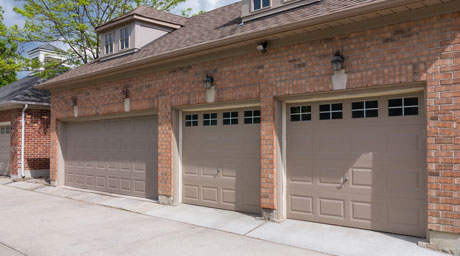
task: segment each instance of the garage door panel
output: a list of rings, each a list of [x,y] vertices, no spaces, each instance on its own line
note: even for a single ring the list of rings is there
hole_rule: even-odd
[[[290,211],[296,214],[307,215],[312,215],[313,211],[313,196],[299,195],[291,194],[288,199],[290,206]]]
[[[420,106],[419,116],[398,117],[387,117],[387,97],[379,97],[379,117],[351,119],[351,101],[342,100],[344,112],[342,120],[319,120],[318,105],[328,103],[304,103],[312,108],[312,121],[291,122],[287,117],[287,216],[290,218],[412,235],[424,237],[426,226],[426,177],[424,138],[425,131],[423,107]]]
[[[85,183],[85,185],[90,187],[94,185],[95,182],[94,181],[95,177],[92,175],[86,175],[85,178],[86,178]]]
[[[202,186],[201,188],[202,200],[218,204],[218,199],[219,189],[216,187],[210,187]]]
[[[351,188],[364,189],[372,189],[373,187],[374,173],[372,169],[366,168],[351,168],[350,171],[351,176],[351,180],[349,185]]]
[[[318,198],[318,202],[317,200],[318,206],[318,214],[320,217],[327,218],[335,218],[344,219],[345,217],[344,213],[345,211],[345,204],[344,200],[342,200],[334,198],[330,198],[324,197],[326,198]]]
[[[183,201],[187,203],[232,210],[254,213],[260,213],[260,124],[243,124],[244,110],[229,110],[227,111],[215,111],[191,113],[199,118],[196,126],[183,126],[182,144],[183,186]],[[238,124],[230,125],[223,125],[223,112],[238,112],[239,117]],[[204,113],[217,113],[217,126],[203,126],[203,117]],[[188,120],[185,113],[183,120]]]
[[[65,140],[65,184],[69,186],[141,197],[156,198],[157,190],[157,135],[156,120],[152,117],[144,117],[115,120],[108,120],[77,123],[66,123],[64,132]]]
[[[184,184],[184,198],[188,200],[198,201],[199,197],[199,187],[198,185]]]
[[[236,191],[233,189],[229,189],[223,188],[221,191],[222,202],[223,204],[234,205],[236,202]]]

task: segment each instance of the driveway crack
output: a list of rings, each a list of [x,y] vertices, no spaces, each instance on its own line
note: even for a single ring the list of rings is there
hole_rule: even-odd
[[[16,249],[15,248],[8,245],[0,241],[0,245],[2,245],[22,255],[27,256],[28,256],[28,255]]]
[[[266,221],[262,223],[253,228],[247,232],[243,234],[243,236],[247,236],[248,234],[262,226],[268,222]]]

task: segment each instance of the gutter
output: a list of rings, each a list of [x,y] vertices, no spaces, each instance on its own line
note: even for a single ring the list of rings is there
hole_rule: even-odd
[[[34,105],[49,106],[50,106],[50,103],[44,103],[36,102],[20,101],[9,101],[13,104],[19,104]],[[3,104],[6,105],[10,105],[8,104]]]
[[[25,138],[25,111],[27,110],[28,106],[28,104],[25,104],[23,109],[22,112],[22,123],[21,142],[21,175],[23,179],[25,176],[24,165],[25,167],[24,156]]]
[[[308,26],[316,25],[346,18],[352,16],[363,14],[384,9],[408,4],[416,2],[420,2],[420,0],[380,0],[379,2],[370,4],[363,6],[329,14],[276,27],[243,33],[236,36],[230,36],[206,42],[190,47],[183,48],[164,53],[160,55],[151,56],[136,60],[88,74],[84,74],[61,80],[55,82],[51,81],[40,84],[34,87],[41,89],[49,89],[78,82],[85,81],[100,77],[104,77],[116,72],[122,72],[129,68],[139,68],[143,66],[151,65],[167,59],[174,58],[210,49],[232,45],[245,41],[259,39],[263,37],[278,33],[287,32]]]

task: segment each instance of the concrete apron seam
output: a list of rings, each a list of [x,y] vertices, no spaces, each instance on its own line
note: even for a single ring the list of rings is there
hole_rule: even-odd
[[[12,182],[1,184],[0,185],[1,185],[13,188],[24,190],[37,192],[39,192],[34,190],[40,189],[44,187],[52,187],[52,186],[40,184],[32,183],[29,184],[35,184],[39,186],[35,187],[27,188],[12,186],[8,186],[11,184],[13,184],[21,182],[22,181],[12,181]],[[28,182],[23,182],[26,183]]]
[[[267,221],[266,221],[262,223],[253,228],[247,232],[242,235],[245,236],[246,236],[250,233],[259,228],[267,223]]]
[[[2,245],[22,255],[27,256],[28,256],[28,255],[16,249],[15,248],[8,245],[1,241],[0,240],[0,245]]]

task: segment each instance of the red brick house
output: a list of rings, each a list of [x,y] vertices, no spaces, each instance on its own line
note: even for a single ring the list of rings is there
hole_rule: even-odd
[[[278,220],[288,218],[361,228],[428,238],[432,246],[456,252],[460,231],[460,140],[458,123],[460,116],[460,2],[442,0],[357,0],[250,1],[245,0],[190,18],[185,18],[143,7],[134,10],[98,28],[101,38],[101,58],[37,86],[51,91],[51,180],[58,186],[64,185],[156,199],[165,204],[186,203],[259,214],[265,218]]]
[[[14,178],[49,177],[49,170],[50,160],[49,156],[50,148],[50,120],[49,91],[37,89],[33,87],[44,80],[36,76],[27,76],[0,89],[0,175]]]

